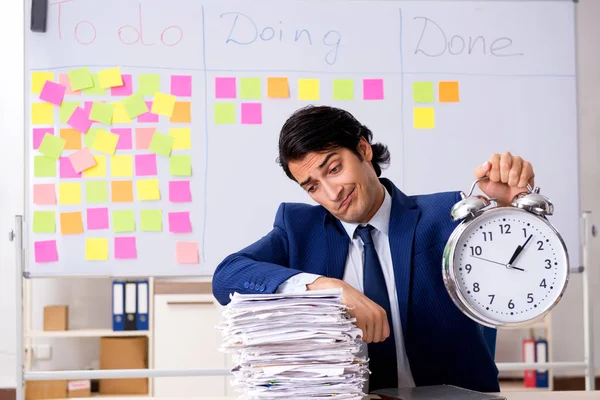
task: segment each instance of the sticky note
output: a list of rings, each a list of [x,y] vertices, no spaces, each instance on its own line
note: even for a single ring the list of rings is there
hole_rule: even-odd
[[[69,157],[61,157],[60,160],[59,164],[60,178],[62,179],[77,178],[81,178],[81,174],[79,171],[79,173],[75,171],[73,166]]]
[[[154,135],[155,128],[136,128],[135,132],[136,138],[136,150],[145,150],[149,149],[150,144]]]
[[[60,156],[66,143],[64,139],[55,136],[51,134],[46,134],[43,139],[41,144],[39,148],[39,152],[48,157],[54,159],[52,160],[57,160]]]
[[[459,81],[440,81],[438,85],[439,97],[439,102],[459,102]]]
[[[50,81],[46,81],[44,86],[40,95],[40,99],[47,102],[60,106],[63,101],[66,91],[66,87],[58,83]]]
[[[383,79],[363,79],[363,100],[382,100],[384,97]]]
[[[235,124],[236,120],[235,115],[235,103],[214,103],[214,116],[215,124]]]
[[[96,261],[108,260],[109,253],[108,238],[86,238],[86,260]]]
[[[435,124],[434,119],[434,108],[428,107],[421,107],[423,108],[416,107],[413,114],[414,122],[414,129],[429,129],[434,128]]]
[[[36,241],[34,245],[35,259],[35,263],[43,263],[54,262],[58,261],[58,254],[57,249],[56,240],[48,240],[46,241]]]
[[[268,77],[267,80],[267,94],[269,98],[289,98],[289,89],[288,78],[284,77]]]
[[[34,204],[39,205],[56,205],[56,195],[55,188],[54,184],[34,184],[33,196],[33,200]]]
[[[261,82],[260,78],[240,78],[240,98],[244,100],[251,99],[259,99],[262,97],[261,88]]]
[[[172,116],[176,100],[176,97],[174,96],[158,92],[157,92],[154,97],[151,112],[154,114],[170,117]]]
[[[79,234],[83,233],[83,225],[82,216],[81,212],[66,212],[60,214],[61,234]]]
[[[111,176],[116,177],[129,177],[133,175],[133,160],[131,155],[117,155],[111,157]]]
[[[31,94],[40,94],[47,80],[48,81],[54,81],[54,72],[40,72],[36,71],[32,72],[31,79]]]
[[[86,210],[87,224],[87,230],[99,230],[108,229],[109,227],[108,208],[89,208]]]
[[[117,143],[119,139],[119,135],[114,134],[101,129],[97,132],[95,140],[93,146],[93,150],[108,154],[113,155],[116,149]]]
[[[334,100],[354,100],[354,80],[350,79],[333,79],[333,94]]]
[[[153,113],[149,111],[147,112],[139,116],[138,117],[137,121],[141,123],[158,123],[159,121],[159,117],[157,114],[153,114]],[[152,103],[154,102],[149,101],[145,101],[146,105],[148,109],[149,110],[153,109],[152,108]]]
[[[112,87],[111,90],[111,96],[128,96],[132,94],[132,75],[128,74],[124,74],[126,75],[122,75],[122,77],[123,85],[119,87]]]
[[[94,83],[93,80],[92,75],[88,67],[84,67],[69,71],[68,74],[70,81],[72,90],[76,91],[87,88],[93,87]]]
[[[185,97],[190,97],[192,94],[192,77],[188,75],[172,75],[171,78],[171,95]]]
[[[95,163],[95,165],[87,169],[85,169],[83,173],[85,178],[94,177],[104,177],[107,175],[106,166],[106,156],[98,155],[93,156]]]
[[[169,212],[168,216],[169,224],[169,232],[174,233],[188,233],[192,231],[190,217],[189,212]]]
[[[116,149],[127,150],[132,149],[132,128],[115,128],[110,130],[112,133],[118,135],[118,140]]]
[[[115,237],[114,240],[114,253],[115,259],[133,259],[137,258],[136,239],[135,237]]]
[[[232,77],[216,77],[215,80],[215,98],[220,99],[232,99],[236,98],[236,78]]]
[[[135,155],[135,168],[136,176],[153,176],[157,175],[156,154],[141,154],[139,155]]]
[[[33,232],[38,233],[55,233],[56,229],[55,212],[51,211],[34,211],[33,216]]]
[[[83,93],[87,95],[97,95],[101,96],[105,95],[106,91],[107,90],[101,87],[98,74],[92,74],[92,76],[93,86],[88,88],[83,89]]]
[[[38,149],[42,142],[45,135],[48,134],[53,135],[54,133],[54,129],[52,128],[34,128],[33,131],[33,147],[34,149]]]
[[[52,159],[42,155],[38,156],[34,156],[34,177],[40,178],[41,177],[56,177],[56,161]]]
[[[98,73],[100,87],[105,88],[119,87],[123,85],[123,81],[119,66],[115,68],[112,68],[103,70]]]
[[[241,103],[241,124],[262,124],[262,107],[261,103]]]
[[[198,264],[199,262],[198,246],[197,242],[176,242],[176,258],[178,263],[183,264]]]
[[[71,204],[75,205],[77,204],[81,204],[81,187],[80,183],[59,183],[59,204],[63,205],[67,205]]]
[[[176,102],[173,111],[170,121],[172,123],[191,123],[191,102]]]
[[[170,159],[170,172],[172,176],[191,176],[192,171],[191,168],[191,156],[187,155],[173,155]]]
[[[154,96],[156,92],[160,92],[160,76],[157,74],[139,74],[138,77],[139,89],[138,89],[141,94],[145,96]]]
[[[61,105],[59,109],[59,120],[61,124],[66,124],[77,107],[79,107],[80,103],[76,102],[64,101]]]
[[[137,187],[137,194],[138,200],[160,200],[160,195],[159,184],[158,179],[142,179],[136,181]]]
[[[81,95],[81,91],[73,91],[71,87],[71,85],[68,74],[61,73],[59,76],[59,83],[64,86],[65,86],[66,90],[65,95],[70,96],[77,95]]]
[[[86,112],[81,107],[77,107],[73,112],[71,116],[67,122],[70,126],[74,128],[80,132],[85,134],[90,129],[92,122],[89,118]]]
[[[68,158],[74,172],[79,174],[83,171],[93,167],[96,165],[96,161],[90,150],[86,146],[80,150],[69,155]]]
[[[113,124],[122,123],[128,123],[132,122],[132,121],[127,112],[122,102],[112,102],[113,108]]]
[[[154,132],[151,143],[150,142],[149,150],[157,154],[167,157],[169,157],[171,152],[174,140],[171,136],[163,134],[159,132]]]
[[[191,133],[190,128],[170,128],[169,131],[169,136],[172,136],[174,140],[172,149],[174,150],[191,149]]]
[[[64,150],[77,150],[81,149],[81,137],[82,137],[81,133],[74,129],[68,128],[60,128],[60,136],[65,142]]]
[[[95,101],[92,106],[89,118],[94,121],[100,122],[108,125],[112,123],[114,105]]]
[[[132,181],[112,181],[111,184],[111,198],[112,202],[133,202],[133,185]]]
[[[169,181],[169,202],[191,202],[192,198],[191,199],[190,181]]]
[[[134,210],[113,210],[112,213],[112,223],[113,231],[117,233],[124,232],[135,232],[135,225]]]
[[[415,103],[433,103],[435,100],[433,82],[413,82],[413,99]]]
[[[152,210],[144,209],[140,211],[140,231],[157,232],[162,232],[162,211],[157,209],[158,210]]]
[[[91,204],[104,203],[108,202],[108,189],[107,182],[103,181],[85,181],[86,203]]]
[[[53,105],[50,103],[31,103],[31,120],[32,124],[37,125],[52,125],[54,122],[54,114]]]
[[[298,100],[320,100],[320,90],[319,79],[299,79],[298,84]]]
[[[143,97],[140,93],[136,93],[123,99],[122,103],[130,119],[133,119],[139,116],[148,112],[149,110],[145,101]]]
[[[84,142],[85,146],[91,149],[93,149],[93,145],[95,141],[97,133],[100,129],[101,128],[91,128],[88,132],[88,133],[84,135]]]

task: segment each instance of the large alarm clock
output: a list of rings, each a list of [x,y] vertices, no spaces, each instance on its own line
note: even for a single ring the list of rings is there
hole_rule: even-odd
[[[474,182],[468,195],[461,192],[462,200],[455,204],[451,211],[451,218],[455,221],[461,221],[448,239],[443,255],[443,279],[448,293],[457,307],[470,318],[483,325],[495,328],[510,328],[527,326],[543,318],[561,299],[569,281],[569,260],[567,248],[560,234],[546,217],[553,214],[553,206],[548,198],[540,194],[539,186],[532,189],[528,184],[527,191],[515,196],[510,206],[498,206],[495,200],[482,195],[471,195],[476,183],[489,177],[483,177]]]

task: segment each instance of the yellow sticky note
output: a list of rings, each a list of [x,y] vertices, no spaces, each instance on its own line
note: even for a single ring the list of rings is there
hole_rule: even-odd
[[[54,122],[54,111],[52,103],[33,103],[31,106],[31,121],[33,125],[37,124],[52,125]]]
[[[99,83],[102,88],[106,88],[117,87],[123,86],[123,81],[121,73],[119,67],[103,70],[98,73],[99,79]]]
[[[133,159],[131,155],[118,155],[111,157],[111,176],[116,177],[129,177],[133,175]]]
[[[105,177],[107,173],[106,170],[106,156],[98,155],[93,155],[94,159],[96,163],[96,165],[90,168],[83,171],[84,178],[93,177]]]
[[[93,149],[97,151],[112,155],[114,154],[119,139],[119,135],[108,132],[104,130],[100,129],[97,133],[93,145]]]
[[[176,96],[166,94],[157,92],[154,97],[151,113],[153,114],[166,116],[171,117],[173,114],[174,109],[176,100]]]
[[[112,102],[114,108],[113,109],[113,123],[131,123],[132,121],[127,112],[125,108],[121,102]]]
[[[414,129],[432,129],[435,125],[434,108],[430,107],[416,107],[413,112],[414,124]]]
[[[46,81],[54,81],[54,72],[32,72],[31,83],[31,94],[40,94],[44,86]]]
[[[86,238],[86,260],[108,260],[109,251],[108,246],[108,238]]]
[[[192,148],[191,147],[191,133],[190,128],[170,128],[168,134],[174,138],[172,150],[188,149]]]
[[[137,180],[137,188],[138,200],[160,200],[160,195],[159,184],[158,179],[145,179],[141,180]]]
[[[74,204],[81,204],[81,187],[80,183],[59,183],[59,204],[63,205]]]
[[[319,79],[299,79],[298,100],[319,100],[320,96]]]

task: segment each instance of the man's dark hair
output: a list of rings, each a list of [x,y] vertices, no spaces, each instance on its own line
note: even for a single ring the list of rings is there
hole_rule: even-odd
[[[380,143],[371,144],[373,134],[366,126],[362,124],[349,112],[341,109],[328,106],[308,106],[298,110],[291,115],[284,124],[281,130],[279,140],[279,156],[277,160],[289,178],[295,180],[289,169],[288,162],[303,159],[309,152],[320,152],[332,150],[338,148],[346,148],[354,152],[362,162],[362,158],[358,150],[358,145],[361,137],[365,138],[372,148],[373,154],[372,163],[377,176],[381,175],[382,169],[390,163],[390,153],[386,146]]]

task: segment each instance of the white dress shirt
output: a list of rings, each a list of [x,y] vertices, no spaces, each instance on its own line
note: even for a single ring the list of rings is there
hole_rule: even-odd
[[[404,345],[392,260],[388,234],[391,209],[391,196],[384,187],[384,200],[380,208],[368,223],[375,228],[371,232],[374,244],[383,272],[391,307],[391,313],[396,349],[398,377],[398,387],[415,387]],[[350,244],[343,277],[344,281],[364,294],[363,273],[363,243],[359,236],[354,234],[358,226],[368,224],[349,223],[341,221],[351,240]],[[303,292],[307,290],[306,285],[315,281],[320,275],[305,273],[300,273],[290,278],[278,287],[277,293]],[[367,345],[363,344],[361,352],[367,355]]]

